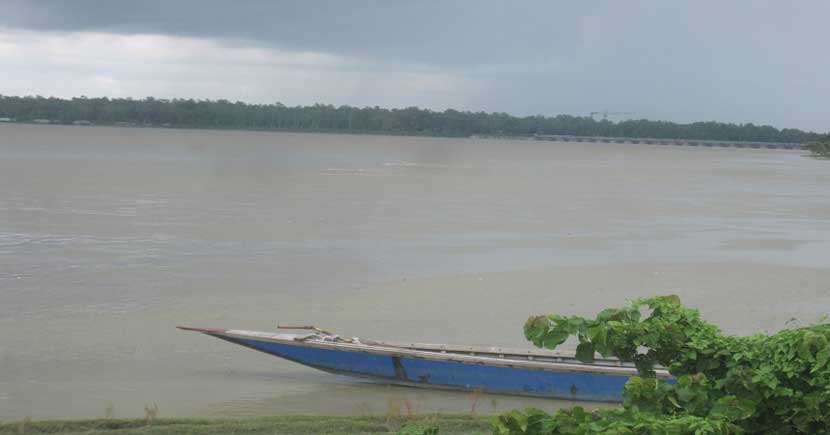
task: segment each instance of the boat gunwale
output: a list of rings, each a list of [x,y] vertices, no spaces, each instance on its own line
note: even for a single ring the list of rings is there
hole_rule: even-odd
[[[493,347],[459,345],[424,343],[408,343],[389,341],[366,340],[364,344],[375,344],[382,346],[401,347],[416,350],[435,351],[443,353],[463,353],[480,354],[503,355],[506,357],[519,357],[524,358],[531,357],[535,357],[557,359],[567,359],[577,361],[574,351],[562,350],[547,350],[525,349]],[[624,365],[621,361],[615,358],[609,358],[598,356],[594,360],[603,362],[605,365],[615,367],[634,367]],[[568,362],[566,361],[555,361],[558,362]]]
[[[529,359],[521,360],[480,355],[469,355],[458,353],[422,350],[404,347],[400,347],[389,344],[381,344],[354,343],[327,341],[311,338],[296,340],[303,335],[285,334],[277,334],[259,331],[239,330],[208,330],[199,332],[219,337],[226,336],[238,339],[251,339],[282,344],[304,347],[310,347],[351,352],[357,352],[440,361],[460,362],[464,364],[483,365],[500,367],[521,368],[566,372],[589,373],[616,376],[634,376],[638,374],[636,367],[581,363],[577,361],[570,362],[562,361],[541,361]],[[665,370],[657,369],[657,379],[672,379],[671,375]],[[563,357],[555,354],[551,358]]]

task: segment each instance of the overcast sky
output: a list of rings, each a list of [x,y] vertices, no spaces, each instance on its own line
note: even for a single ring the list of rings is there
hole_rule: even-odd
[[[295,1],[161,0],[111,1],[76,0],[70,1],[0,0],[0,95],[182,97],[304,104],[315,103],[496,111],[524,115],[587,114],[594,111],[634,112],[630,117],[680,121],[715,120],[830,131],[830,24],[830,2],[823,0],[785,1],[634,1],[493,1],[477,0]]]

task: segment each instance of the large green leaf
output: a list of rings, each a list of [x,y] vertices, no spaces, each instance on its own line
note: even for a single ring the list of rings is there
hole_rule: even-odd
[[[578,345],[576,351],[575,357],[580,361],[586,363],[590,363],[594,362],[594,358],[595,348],[594,344],[589,342],[583,342]]]

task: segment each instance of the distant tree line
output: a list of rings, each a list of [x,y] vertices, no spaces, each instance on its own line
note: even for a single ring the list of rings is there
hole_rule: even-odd
[[[395,109],[325,105],[299,106],[290,107],[282,104],[249,104],[224,100],[102,98],[79,98],[65,99],[36,96],[0,96],[0,118],[11,118],[21,122],[44,120],[65,124],[88,121],[94,124],[268,130],[365,132],[444,136],[496,135],[527,136],[538,134],[716,140],[776,142],[809,142],[818,139],[818,134],[795,129],[779,129],[766,125],[701,122],[682,124],[664,121],[630,120],[615,122],[584,116],[559,115],[554,117],[536,116],[517,117],[504,113],[473,112],[452,110],[436,111],[414,107]]]

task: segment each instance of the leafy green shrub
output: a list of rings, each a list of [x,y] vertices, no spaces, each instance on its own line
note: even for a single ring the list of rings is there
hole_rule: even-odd
[[[623,409],[607,409],[589,412],[577,407],[550,415],[539,410],[514,411],[496,418],[493,431],[498,434],[767,434],[828,433],[830,425],[830,325],[821,325],[785,330],[771,336],[757,335],[742,337],[724,335],[716,326],[700,319],[699,311],[683,307],[676,295],[634,300],[624,307],[604,310],[593,319],[555,315],[531,317],[524,327],[526,337],[537,346],[554,350],[570,336],[578,337],[577,357],[584,362],[592,362],[596,352],[604,356],[613,356],[636,365],[639,375],[630,378],[623,391]],[[656,379],[654,367],[658,364],[666,368],[677,379],[675,384]]]

